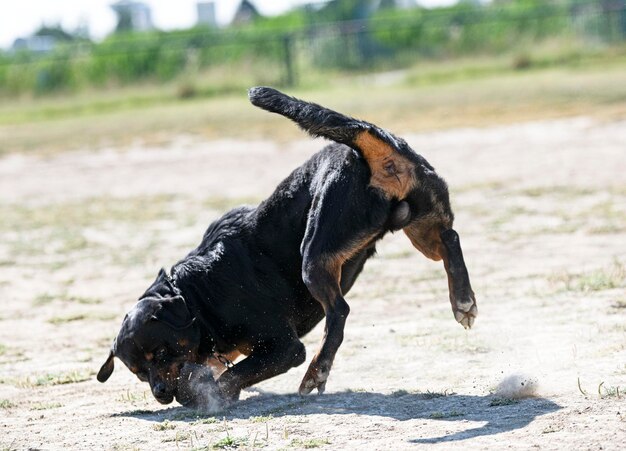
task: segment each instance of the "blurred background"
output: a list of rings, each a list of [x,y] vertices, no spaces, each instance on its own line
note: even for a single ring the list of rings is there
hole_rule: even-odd
[[[245,89],[254,85],[270,85],[298,91],[319,91],[356,114],[374,112],[373,120],[393,120],[397,132],[589,113],[606,106],[605,114],[622,114],[626,86],[626,0],[462,0],[425,0],[237,1],[89,1],[66,0],[51,2],[33,0],[0,4],[0,153],[25,150],[110,145],[133,139],[162,141],[185,132],[212,137],[267,137],[264,121],[249,121],[245,127],[235,125],[245,102]],[[51,121],[82,117],[59,133]],[[94,130],[88,117],[99,116],[100,130]],[[137,111],[131,124],[121,112]],[[271,133],[294,135],[271,127]],[[88,136],[71,131],[90,129]],[[167,107],[155,116],[154,108]]]

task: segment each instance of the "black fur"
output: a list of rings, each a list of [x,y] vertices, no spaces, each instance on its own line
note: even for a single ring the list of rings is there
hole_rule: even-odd
[[[271,196],[257,207],[239,207],[229,212],[209,226],[199,246],[171,268],[169,275],[162,271],[124,321],[109,358],[97,377],[104,382],[113,370],[113,355],[117,356],[143,380],[149,381],[155,396],[160,402],[170,402],[178,392],[178,375],[186,362],[206,363],[215,355],[225,355],[237,351],[248,356],[220,376],[217,383],[225,399],[236,399],[241,389],[283,372],[304,362],[305,350],[299,339],[325,317],[327,337],[312,363],[299,390],[305,394],[314,388],[323,391],[335,353],[343,337],[343,325],[350,310],[344,298],[358,277],[367,259],[374,255],[376,242],[390,231],[410,228],[424,218],[437,218],[436,205],[451,224],[447,187],[423,158],[414,153],[404,142],[370,124],[350,118],[322,107],[289,97],[270,88],[253,88],[249,95],[253,104],[289,117],[310,133],[340,142],[330,144],[294,171],[279,185]],[[364,158],[351,147],[357,132],[373,129],[411,156],[416,176],[423,181],[406,199],[395,199],[370,186],[371,170]]]

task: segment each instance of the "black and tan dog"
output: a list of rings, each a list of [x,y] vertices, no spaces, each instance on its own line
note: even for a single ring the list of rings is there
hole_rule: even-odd
[[[469,329],[478,313],[457,234],[452,228],[453,220],[446,183],[426,160],[411,149],[405,141],[376,126],[285,95],[272,88],[250,89],[249,96],[253,105],[288,117],[310,134],[334,141],[289,175],[268,199],[255,208],[241,207],[231,211],[209,226],[198,248],[172,267],[169,275],[162,269],[155,281],[125,318],[107,360],[98,374],[98,381],[105,382],[114,369],[114,357],[118,357],[140,380],[149,382],[155,398],[162,403],[169,403],[176,397],[183,405],[192,402],[180,396],[177,388],[181,370],[186,363],[208,364],[214,356],[225,356],[231,360],[242,353],[246,357],[224,371],[215,382],[224,400],[237,399],[241,389],[282,373],[305,362],[305,348],[299,339],[325,318],[325,331],[321,346],[313,358],[299,388],[301,394],[324,390],[335,355],[341,343],[349,307],[344,297],[375,250],[376,242],[389,232],[402,229],[416,248],[430,259],[443,261],[447,273],[450,298],[455,319]]]

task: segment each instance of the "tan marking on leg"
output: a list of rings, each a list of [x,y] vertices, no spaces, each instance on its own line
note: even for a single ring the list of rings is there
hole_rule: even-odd
[[[200,362],[207,366],[211,367],[214,379],[216,379],[223,373],[227,370],[227,367],[215,357],[211,356],[203,362]],[[250,349],[248,353],[239,352],[237,349],[228,353],[220,354],[222,356],[229,360],[229,361],[234,362],[242,355],[248,355],[251,351]]]
[[[387,143],[379,139],[369,132],[366,131],[359,134],[355,139],[355,143],[361,150],[363,155],[367,162],[372,174],[370,181],[370,185],[382,190],[389,197],[394,197],[400,199],[404,199],[409,192],[418,184],[414,172],[414,164],[400,154]]]
[[[341,281],[341,270],[344,263],[373,242],[377,234],[373,234],[371,235],[364,235],[349,242],[348,244],[338,251],[332,254],[325,256],[323,260],[326,268],[330,273],[336,275],[338,285]]]
[[[426,257],[435,261],[439,261],[446,258],[446,251],[441,239],[440,235],[442,231],[451,227],[452,221],[448,215],[433,212],[417,220],[412,222],[407,226],[403,230],[415,248],[425,255]]]

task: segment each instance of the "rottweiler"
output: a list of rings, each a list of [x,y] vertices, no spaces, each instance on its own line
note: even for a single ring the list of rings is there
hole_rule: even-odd
[[[305,348],[300,339],[324,318],[324,337],[299,387],[299,393],[324,392],[334,358],[343,338],[344,326],[350,310],[345,298],[367,261],[375,252],[377,242],[390,232],[403,230],[414,247],[430,259],[443,262],[447,275],[450,301],[455,320],[470,329],[477,315],[477,307],[453,219],[447,184],[429,163],[400,138],[375,125],[287,95],[266,86],[249,89],[249,99],[254,106],[286,116],[311,135],[333,141],[290,174],[259,206],[234,208],[208,227],[199,246],[167,271],[161,270],[154,282],[125,317],[109,355],[96,377],[104,383],[112,374],[116,356],[142,381],[149,382],[154,397],[163,405],[176,400],[187,406],[194,401],[178,392],[182,369],[187,364],[204,365],[222,362],[227,364],[214,380],[220,397],[227,403],[237,399],[242,389],[285,372],[305,362]]]

